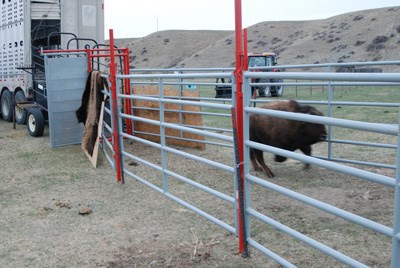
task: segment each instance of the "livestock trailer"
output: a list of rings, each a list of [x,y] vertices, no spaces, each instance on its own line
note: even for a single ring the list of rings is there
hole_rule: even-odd
[[[44,125],[47,108],[46,73],[42,49],[79,49],[82,45],[89,46],[104,42],[104,0],[1,0],[0,5],[0,111],[2,118],[6,121],[14,120],[19,124],[28,123],[28,131],[33,136],[39,136],[43,131],[36,124]],[[13,110],[14,103],[18,103]]]

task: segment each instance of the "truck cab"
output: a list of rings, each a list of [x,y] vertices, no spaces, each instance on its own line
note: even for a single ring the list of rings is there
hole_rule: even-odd
[[[276,54],[271,52],[266,52],[264,53],[249,53],[248,56],[248,66],[250,67],[254,67],[261,66],[259,67],[273,66],[277,65],[276,56]]]
[[[261,53],[248,53],[248,66],[250,71],[259,72],[279,72],[279,69],[263,68],[264,67],[268,67],[277,65],[276,53],[270,52],[265,52]],[[274,86],[268,85],[258,85],[252,87],[252,92],[253,96],[258,90],[258,97],[277,97],[282,95],[283,91],[283,86],[281,85]],[[257,78],[252,80],[252,83],[265,83],[282,82],[281,80],[269,79],[259,79]]]

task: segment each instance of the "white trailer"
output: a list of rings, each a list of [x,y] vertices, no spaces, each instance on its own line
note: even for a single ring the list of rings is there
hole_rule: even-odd
[[[30,100],[41,106],[47,106],[43,60],[40,56],[40,49],[72,49],[83,48],[82,44],[92,46],[97,43],[104,44],[104,0],[0,0],[0,111],[2,118],[6,121],[13,121],[12,101],[14,96],[16,103]],[[20,124],[25,124],[27,115],[25,110],[15,105],[15,121]]]

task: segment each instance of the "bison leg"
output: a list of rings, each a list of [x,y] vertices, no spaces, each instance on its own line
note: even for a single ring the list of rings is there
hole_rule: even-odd
[[[254,148],[253,154],[254,152],[254,156],[259,165],[267,176],[271,178],[274,177],[274,173],[267,167],[264,161],[263,152],[263,151],[255,149]]]
[[[250,148],[250,159],[254,170],[257,171],[262,171],[262,168],[261,167],[256,160],[256,152],[255,154],[256,149]]]
[[[306,155],[309,156],[311,156],[311,146],[306,146],[299,149]],[[308,169],[310,166],[311,165],[307,163],[305,164],[303,169]]]

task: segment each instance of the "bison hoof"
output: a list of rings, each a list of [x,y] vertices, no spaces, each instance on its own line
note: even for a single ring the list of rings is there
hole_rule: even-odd
[[[262,171],[262,168],[258,166],[253,169],[256,171]]]
[[[265,173],[267,177],[271,178],[275,177],[274,173],[271,171],[264,171],[264,173]]]

